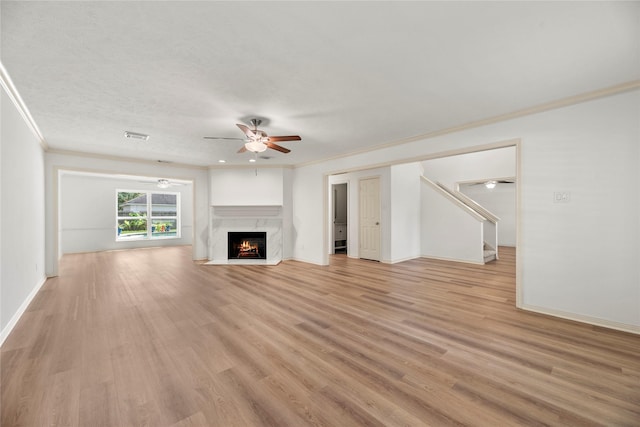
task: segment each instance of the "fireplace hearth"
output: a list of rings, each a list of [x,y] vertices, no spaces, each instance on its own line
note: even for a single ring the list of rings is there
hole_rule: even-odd
[[[267,251],[266,232],[228,232],[228,260],[239,259],[267,259]]]

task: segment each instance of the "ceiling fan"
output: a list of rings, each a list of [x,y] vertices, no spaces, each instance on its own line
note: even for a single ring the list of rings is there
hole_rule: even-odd
[[[253,118],[250,123],[253,129],[243,124],[236,124],[246,136],[246,138],[214,137],[209,137],[205,136],[204,139],[240,140],[245,142],[244,146],[238,150],[238,153],[242,153],[248,151],[255,153],[259,153],[264,151],[268,148],[284,153],[289,153],[290,150],[274,143],[276,142],[291,141],[300,141],[301,137],[297,135],[283,136],[269,136],[263,131],[258,129],[258,127],[262,122],[262,120]]]

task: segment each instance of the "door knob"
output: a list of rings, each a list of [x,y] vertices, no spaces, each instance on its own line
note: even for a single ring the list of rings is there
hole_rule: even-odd
[[[375,225],[379,225],[379,222],[376,222]]]

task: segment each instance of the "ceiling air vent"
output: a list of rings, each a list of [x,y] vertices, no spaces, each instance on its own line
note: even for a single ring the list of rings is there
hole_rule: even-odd
[[[133,139],[137,139],[146,141],[149,139],[149,135],[129,131],[125,131],[124,134],[125,138]]]

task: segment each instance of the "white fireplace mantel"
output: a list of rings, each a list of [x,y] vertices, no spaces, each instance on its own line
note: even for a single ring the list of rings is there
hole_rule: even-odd
[[[264,205],[230,206],[226,205],[222,206],[214,206],[212,206],[213,213],[212,211],[213,216],[226,218],[227,217],[240,217],[263,218],[281,217],[282,213],[282,206],[278,205]]]

